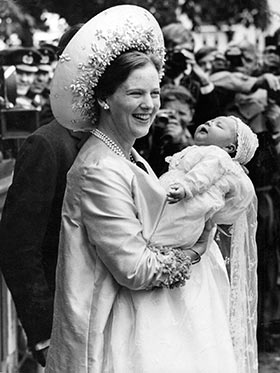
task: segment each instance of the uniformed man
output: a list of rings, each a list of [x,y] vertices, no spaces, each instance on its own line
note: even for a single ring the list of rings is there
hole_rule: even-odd
[[[48,99],[49,95],[49,87],[53,74],[54,69],[53,64],[57,59],[54,50],[47,46],[38,48],[38,52],[42,55],[38,65],[38,71],[36,72],[34,81],[29,90],[27,95],[33,100],[33,105],[41,109],[42,107]]]
[[[22,47],[20,48],[10,49],[9,53],[11,61],[10,65],[15,65],[16,69],[16,82],[17,90],[16,107],[24,109],[31,109],[37,107],[33,103],[32,97],[28,97],[28,93],[30,88],[34,81],[38,70],[38,65],[41,58],[41,54],[33,48],[26,48]]]

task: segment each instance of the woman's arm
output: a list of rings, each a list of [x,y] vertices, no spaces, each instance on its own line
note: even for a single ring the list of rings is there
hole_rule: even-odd
[[[97,254],[119,284],[134,290],[148,289],[154,287],[171,287],[183,285],[190,275],[191,255],[183,258],[179,252],[150,247],[143,235],[144,224],[147,224],[145,217],[141,210],[146,198],[140,195],[144,192],[140,190],[135,177],[130,168],[119,170],[119,163],[113,162],[109,165],[104,163],[90,168],[84,176],[81,200],[83,215],[83,221],[90,242],[96,249]],[[160,204],[156,206],[150,208],[161,208]],[[151,189],[152,194],[155,191]]]

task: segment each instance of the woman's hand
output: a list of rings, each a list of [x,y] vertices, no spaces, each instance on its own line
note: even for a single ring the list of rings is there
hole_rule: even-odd
[[[215,224],[209,219],[206,223],[203,231],[200,237],[196,243],[192,248],[196,252],[200,255],[203,255],[205,252],[206,251],[210,233]],[[191,251],[190,252],[191,254]]]

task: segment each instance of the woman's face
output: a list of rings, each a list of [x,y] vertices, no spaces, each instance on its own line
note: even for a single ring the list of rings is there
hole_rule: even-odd
[[[231,144],[235,144],[236,140],[235,122],[232,118],[226,117],[221,116],[221,117],[216,118],[205,123],[201,125],[197,128],[195,132],[194,137],[195,144],[200,145],[216,145],[223,148]]]
[[[128,77],[126,81],[122,83],[112,95],[108,97],[106,101],[109,106],[109,113],[114,124],[115,128],[122,136],[124,138],[131,141],[144,136],[148,133],[150,127],[160,106],[160,86],[158,73],[153,64],[148,64],[143,67],[133,70]]]

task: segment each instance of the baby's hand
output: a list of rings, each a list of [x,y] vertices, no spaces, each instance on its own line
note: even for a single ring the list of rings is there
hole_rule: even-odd
[[[186,195],[184,187],[179,183],[174,183],[169,186],[169,189],[167,193],[167,199],[168,203],[172,204],[177,202],[184,198]]]

